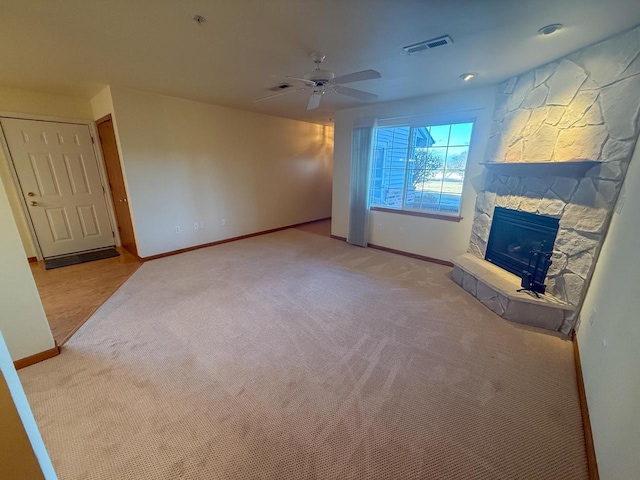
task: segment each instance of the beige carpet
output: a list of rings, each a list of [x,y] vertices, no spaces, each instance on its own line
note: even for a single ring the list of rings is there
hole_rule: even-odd
[[[296,230],[288,230],[145,263],[66,345],[60,356],[19,372],[60,479],[415,479],[422,478],[585,479],[587,469],[571,342],[509,323],[490,312],[448,278],[448,268],[379,251],[349,246],[343,242]]]

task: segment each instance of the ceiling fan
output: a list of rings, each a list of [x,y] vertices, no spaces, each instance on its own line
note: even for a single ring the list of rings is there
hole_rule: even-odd
[[[325,54],[321,52],[313,52],[311,57],[316,66],[315,70],[306,74],[301,77],[289,76],[283,76],[286,78],[304,83],[305,87],[288,89],[278,93],[258,98],[253,101],[257,102],[300,91],[311,89],[312,92],[307,105],[307,110],[312,110],[319,107],[322,97],[326,92],[328,88],[339,94],[348,96],[363,101],[372,101],[378,98],[378,95],[355,89],[343,86],[343,84],[359,81],[381,78],[381,74],[374,70],[366,70],[340,76],[336,77],[333,72],[321,69],[320,66],[325,59]]]

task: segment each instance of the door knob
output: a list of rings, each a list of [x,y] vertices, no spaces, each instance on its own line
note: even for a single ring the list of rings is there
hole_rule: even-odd
[[[126,204],[127,200],[125,197],[124,199],[120,199],[119,202],[122,202],[120,203],[125,202]]]
[[[33,192],[28,192],[27,196],[28,195],[30,197],[36,196],[35,195],[35,193]]]
[[[38,202],[34,201],[31,201],[30,204],[32,206],[37,206],[39,205]]]

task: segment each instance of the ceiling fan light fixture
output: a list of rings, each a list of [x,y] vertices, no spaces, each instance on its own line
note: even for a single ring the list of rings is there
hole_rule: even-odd
[[[318,65],[325,61],[326,56],[323,52],[315,51],[310,54],[312,61]]]
[[[460,75],[460,77],[463,81],[467,82],[474,78],[476,76],[472,73],[464,73]]]
[[[276,85],[270,89],[274,94],[256,98],[253,102],[258,102],[269,99],[292,93],[311,89],[312,92],[307,105],[307,110],[313,110],[319,108],[322,97],[330,87],[336,94],[345,95],[361,101],[369,102],[378,99],[378,95],[345,86],[343,85],[350,83],[381,78],[381,73],[371,69],[347,74],[336,77],[334,73],[328,70],[320,69],[320,64],[324,61],[325,57],[324,53],[318,52],[314,52],[311,57],[317,67],[314,70],[301,76],[291,76],[285,75],[284,78],[298,82],[302,82],[305,86],[301,88],[294,88],[289,84]]]
[[[551,24],[543,27],[538,30],[538,33],[542,35],[550,35],[556,32],[561,29],[563,25],[559,23],[555,23],[557,24]]]

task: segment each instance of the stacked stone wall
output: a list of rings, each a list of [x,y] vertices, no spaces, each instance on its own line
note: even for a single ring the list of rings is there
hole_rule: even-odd
[[[513,163],[542,162],[550,163],[588,160],[603,162],[588,171],[584,177],[552,176],[552,166],[541,166],[539,176],[506,176],[489,173],[477,198],[469,252],[481,258],[485,255],[494,207],[499,206],[559,218],[560,228],[553,250],[553,264],[547,276],[548,289],[551,294],[575,306],[580,305],[590,278],[631,157],[638,137],[640,117],[640,26],[574,53],[564,58],[501,83],[497,96],[493,124],[485,161]]]

